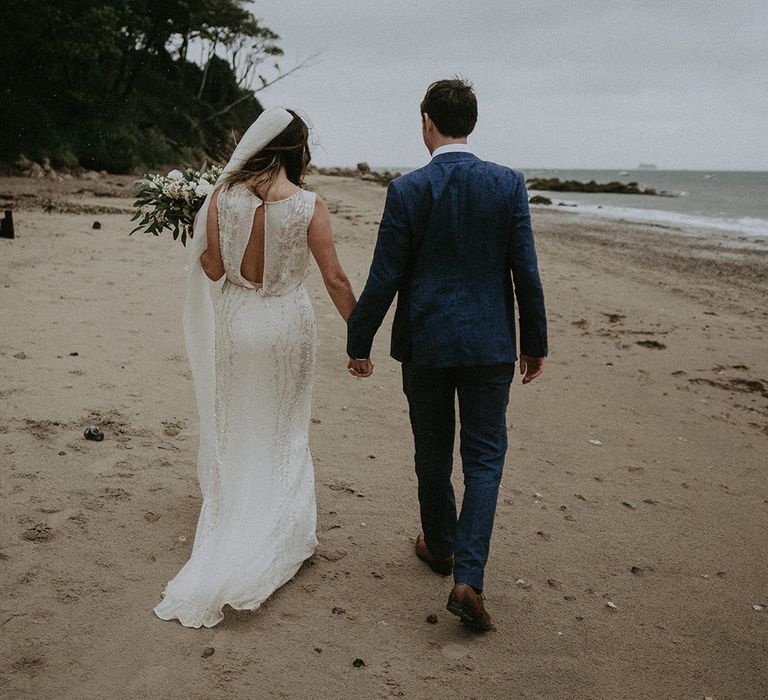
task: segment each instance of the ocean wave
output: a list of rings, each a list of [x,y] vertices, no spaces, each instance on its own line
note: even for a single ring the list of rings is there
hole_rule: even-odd
[[[764,238],[768,237],[768,219],[749,217],[732,218],[694,215],[657,209],[644,209],[628,207],[602,206],[572,202],[562,202],[572,208],[574,212],[597,217],[615,220],[621,219],[643,223],[654,223],[699,230],[704,229],[735,233],[750,236]]]

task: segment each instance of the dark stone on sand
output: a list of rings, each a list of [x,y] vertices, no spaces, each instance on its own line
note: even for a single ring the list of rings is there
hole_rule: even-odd
[[[654,340],[642,340],[640,341],[636,341],[636,344],[640,346],[652,349],[657,349],[661,350],[666,348],[666,345],[658,341]]]
[[[215,652],[215,648],[211,647],[205,647],[202,652],[201,655],[202,658],[208,658],[212,656]]]
[[[529,199],[529,204],[547,205],[551,205],[552,201],[551,199],[541,195],[535,195]]]
[[[97,230],[101,229],[101,223],[98,221],[94,221],[92,225],[92,229]]]
[[[341,615],[345,613],[346,613],[346,609],[339,607],[333,607],[332,609],[332,613],[336,615]]]
[[[70,352],[69,355],[74,357],[79,356],[79,353],[75,351],[76,352]]]
[[[438,620],[438,618],[436,614],[430,614],[426,617],[426,621],[430,624],[437,624]]]
[[[352,663],[353,667],[358,668],[364,667],[367,665],[366,664],[364,660],[360,658],[355,658]]]
[[[98,441],[103,441],[104,437],[103,431],[97,426],[88,426],[84,431],[84,436],[87,440]]]

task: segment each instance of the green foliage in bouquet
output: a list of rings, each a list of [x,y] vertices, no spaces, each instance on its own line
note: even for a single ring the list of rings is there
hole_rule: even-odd
[[[135,212],[131,220],[139,222],[129,235],[141,229],[158,237],[163,230],[171,230],[174,241],[180,238],[182,245],[186,245],[187,238],[192,238],[194,218],[222,171],[218,166],[208,166],[204,164],[198,171],[188,167],[182,170],[172,170],[166,176],[147,174],[136,182],[133,189]]]

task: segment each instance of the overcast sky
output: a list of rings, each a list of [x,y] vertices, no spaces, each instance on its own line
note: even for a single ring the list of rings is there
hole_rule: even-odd
[[[641,160],[664,168],[768,170],[768,0],[539,0],[535,2],[448,0],[325,0],[319,1],[261,0],[250,4],[255,15],[281,36],[285,69],[318,51],[313,64],[258,94],[265,106],[280,105],[301,108],[314,123],[314,161],[321,165],[348,165],[364,160],[375,166],[420,166],[429,159],[421,138],[418,106],[430,81],[459,74],[473,81],[479,102],[479,121],[470,143],[479,156],[515,167],[634,168]]]

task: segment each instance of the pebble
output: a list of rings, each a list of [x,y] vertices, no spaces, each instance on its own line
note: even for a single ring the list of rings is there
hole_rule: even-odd
[[[101,229],[101,223],[98,221],[94,221],[92,225],[92,229],[97,230]]]
[[[84,436],[87,440],[96,441],[103,441],[104,437],[103,431],[97,426],[88,426],[84,431]]]
[[[339,607],[333,607],[332,609],[332,613],[336,615],[341,615],[345,613],[346,613],[346,609]]]
[[[610,608],[610,609],[615,611],[619,609],[618,608],[616,604],[611,601],[609,601],[606,603],[606,607]]]
[[[205,647],[202,652],[201,654],[202,658],[208,658],[212,656],[215,652],[215,648],[211,647]]]
[[[366,665],[365,661],[361,658],[355,658],[352,663],[353,667],[358,668],[365,667]]]
[[[438,620],[438,618],[436,614],[430,614],[426,617],[426,621],[430,624],[437,624]]]
[[[589,442],[591,444],[597,446],[602,446],[603,443],[599,440],[594,439],[590,439]]]

